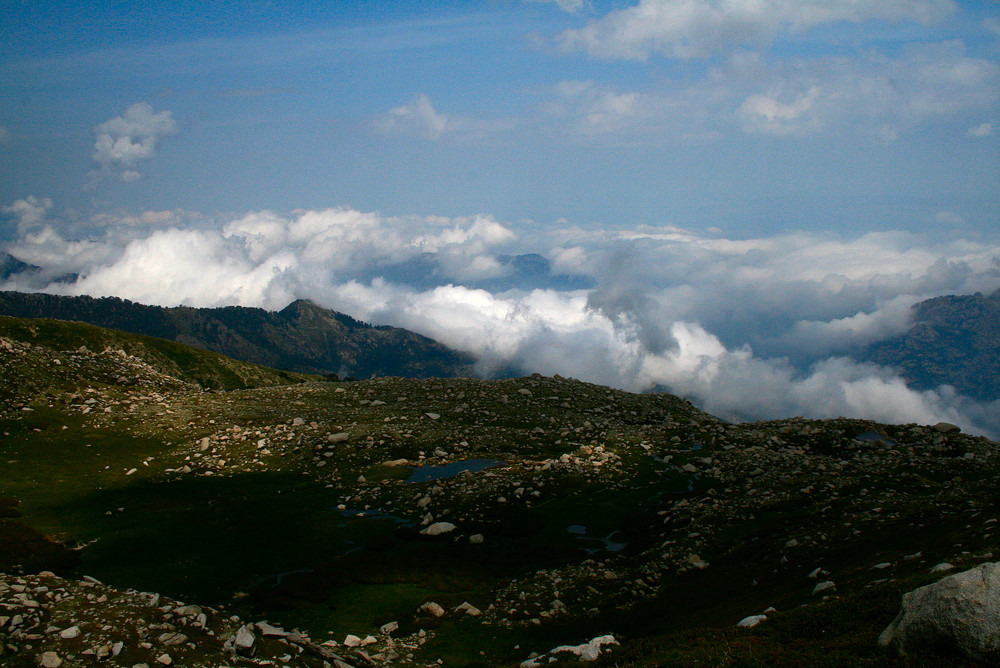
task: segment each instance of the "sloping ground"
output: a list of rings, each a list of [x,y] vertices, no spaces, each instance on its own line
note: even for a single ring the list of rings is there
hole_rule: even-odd
[[[945,384],[952,385],[962,394],[984,402],[1000,399],[1000,290],[991,295],[947,296],[928,300],[913,306],[915,325],[904,334],[877,343],[853,355],[858,359],[898,368],[908,383],[919,389],[933,389]]]
[[[280,371],[231,359],[221,355],[153,337],[128,334],[85,324],[44,319],[25,319],[0,316],[0,346],[5,352],[3,377],[0,383],[0,398],[9,400],[21,397],[31,397],[67,383],[89,379],[108,385],[132,385],[163,386],[175,389],[184,384],[193,384],[205,389],[232,389],[285,384],[315,380],[315,376]]]
[[[371,326],[303,300],[294,302],[278,313],[257,308],[231,307],[211,309],[148,306],[112,297],[100,298],[0,292],[0,314],[28,318],[49,318],[82,322],[123,331],[168,339],[219,353],[240,360],[275,368],[320,375],[335,374],[365,378],[376,376],[447,377],[472,375],[473,357],[450,349],[430,339],[400,328]]]
[[[14,562],[0,581],[0,605],[16,606],[22,620],[0,624],[4,665],[38,665],[44,652],[55,651],[66,666],[90,666],[106,647],[106,665],[152,664],[165,652],[176,665],[323,665],[332,651],[349,665],[514,665],[555,648],[612,633],[618,643],[601,665],[865,665],[968,665],[949,656],[904,661],[876,650],[876,637],[896,614],[902,592],[942,576],[930,568],[944,560],[963,568],[992,558],[996,547],[1000,473],[997,443],[942,428],[845,420],[726,424],[671,395],[636,395],[560,377],[500,380],[384,378],[352,383],[307,383],[210,393],[157,371],[122,374],[112,353],[95,354],[65,377],[51,361],[67,353],[8,336],[0,350],[2,382],[22,363],[51,369],[50,384],[87,400],[62,402],[53,390],[39,390],[0,407],[0,496],[19,500],[20,522],[77,554],[79,565],[32,563],[67,578],[47,583],[21,575]],[[267,619],[323,651],[257,633],[260,654],[236,657],[224,646],[244,623]],[[189,632],[173,602],[124,616],[113,605],[141,606],[137,591],[155,592],[207,609],[205,623]],[[67,614],[53,606],[61,592],[87,603]],[[766,611],[767,620],[753,629],[735,629],[737,620]],[[88,598],[78,581],[86,573],[106,586]],[[72,624],[84,630],[75,645],[59,637]],[[188,636],[175,651],[166,641],[178,630]],[[27,616],[25,596],[39,605]]]

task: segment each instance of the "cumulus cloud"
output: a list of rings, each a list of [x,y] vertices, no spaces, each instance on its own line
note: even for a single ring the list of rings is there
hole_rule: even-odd
[[[616,10],[579,28],[563,31],[556,40],[565,51],[581,50],[600,58],[644,60],[654,53],[682,59],[701,58],[723,50],[767,44],[782,30],[802,31],[822,24],[842,21],[859,22],[872,20],[914,22],[924,24],[938,23],[956,10],[953,0],[860,0],[853,2],[829,2],[825,0],[763,0],[756,2],[737,0],[641,0],[636,5]]]
[[[980,433],[1000,434],[999,413],[943,387],[921,392],[910,389],[893,370],[855,363],[848,356],[853,349],[907,330],[913,304],[935,295],[991,292],[1000,286],[1000,245],[959,239],[939,240],[909,233],[871,233],[852,238],[795,232],[751,239],[728,239],[717,232],[707,237],[681,228],[643,226],[618,229],[539,229],[531,223],[506,224],[489,217],[393,217],[345,208],[280,213],[252,211],[216,229],[199,220],[180,222],[160,211],[165,227],[126,226],[113,222],[91,240],[68,241],[43,222],[8,248],[15,257],[55,272],[78,272],[77,282],[34,285],[34,289],[67,294],[115,295],[147,303],[202,306],[241,305],[280,309],[293,299],[305,297],[364,320],[409,328],[481,357],[484,371],[512,364],[526,372],[557,373],[636,391],[659,387],[693,398],[709,411],[731,419],[848,415],[895,422],[953,422]],[[532,251],[550,259],[552,282],[529,289],[483,290],[473,283],[511,268],[502,258]],[[586,276],[597,287],[560,289],[553,278],[564,271]],[[419,274],[398,271],[404,265]]]
[[[162,137],[176,133],[178,128],[169,111],[154,112],[152,106],[145,102],[139,102],[129,106],[122,115],[101,123],[94,128],[95,144],[92,158],[100,168],[90,174],[93,181],[104,175],[112,175],[125,183],[141,179],[141,174],[136,168],[138,164],[155,156],[157,145]]]
[[[17,200],[10,205],[3,207],[3,213],[12,214],[17,218],[17,232],[20,237],[39,227],[44,221],[47,210],[51,208],[53,204],[52,200],[48,198],[38,198],[34,196],[30,196],[24,199]]]

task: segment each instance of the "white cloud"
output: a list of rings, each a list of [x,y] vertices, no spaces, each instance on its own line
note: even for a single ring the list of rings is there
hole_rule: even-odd
[[[772,60],[755,53],[738,53],[709,68],[701,79],[682,83],[665,80],[640,90],[622,90],[590,81],[565,81],[553,87],[543,110],[571,132],[588,137],[640,138],[644,141],[677,141],[731,134],[735,131],[793,137],[821,132],[863,136],[887,142],[928,123],[952,123],[970,113],[992,112],[1000,98],[1000,65],[988,59],[969,56],[960,41],[909,46],[891,58],[872,52],[850,57],[844,56]],[[991,124],[971,129],[970,134],[991,131]]]
[[[124,182],[132,182],[141,178],[141,174],[135,168],[139,162],[150,159],[155,155],[158,142],[162,137],[176,133],[178,128],[169,111],[154,112],[152,106],[145,102],[139,102],[129,106],[122,115],[99,124],[94,129],[96,139],[92,158],[99,166],[99,171],[92,172],[91,177],[96,180],[99,176],[110,174],[115,176]]]
[[[18,235],[22,236],[41,225],[44,221],[47,210],[53,206],[52,200],[48,198],[38,198],[34,196],[30,196],[24,199],[17,200],[10,205],[3,207],[3,212],[15,215],[18,221],[17,226]]]
[[[574,13],[588,6],[589,6],[589,0],[525,0],[526,2],[545,3],[551,3],[555,4],[563,11],[570,13]]]
[[[985,122],[969,129],[967,133],[969,136],[976,137],[987,137],[992,136],[996,133],[992,124],[993,123]]]
[[[455,137],[464,140],[478,138],[509,128],[509,123],[480,120],[462,116],[445,114],[436,110],[428,95],[419,94],[409,104],[393,108],[375,118],[374,127],[379,133],[419,137],[427,140],[434,141],[447,137]]]
[[[388,133],[413,134],[431,140],[439,139],[450,127],[455,127],[455,121],[440,113],[435,110],[428,96],[424,95],[419,95],[408,105],[393,108],[379,118],[377,122],[379,129]]]
[[[405,327],[482,356],[484,367],[511,362],[526,371],[561,374],[636,391],[658,384],[694,398],[716,415],[745,418],[851,415],[889,421],[954,422],[971,429],[1000,433],[998,414],[943,387],[931,392],[913,392],[892,372],[839,358],[851,349],[904,331],[910,325],[911,305],[930,296],[995,291],[1000,285],[1000,245],[956,239],[941,241],[907,233],[871,233],[854,238],[802,233],[730,240],[715,232],[710,237],[675,227],[644,226],[618,229],[538,229],[531,221],[509,226],[489,217],[391,217],[344,208],[277,213],[251,212],[213,230],[200,219],[177,224],[179,213],[157,212],[135,216],[136,221],[161,219],[166,227],[121,224],[122,217],[109,216],[103,238],[67,242],[43,219],[8,249],[16,257],[44,268],[50,277],[72,270],[82,276],[75,284],[4,285],[72,294],[115,295],[146,303],[216,306],[235,304],[280,309],[294,298],[306,297],[364,320]],[[554,271],[586,275],[598,284],[594,289],[557,290],[551,287],[493,293],[461,284],[502,275],[511,268],[498,260],[501,254],[540,252],[550,257]],[[419,286],[385,280],[383,269],[430,257],[439,281],[429,287],[422,275]],[[46,209],[38,200],[28,212]]]
[[[799,320],[781,337],[780,342],[789,355],[814,357],[833,353],[847,354],[854,346],[861,346],[905,332],[912,324],[912,306],[921,300],[919,296],[908,294],[903,294],[884,301],[878,300],[873,311],[863,311],[830,320]]]
[[[889,141],[923,123],[945,120],[968,111],[991,109],[1000,97],[1000,66],[989,60],[967,56],[962,42],[952,42],[908,47],[896,59],[870,54],[858,58],[832,57],[779,63],[767,73],[757,72],[769,92],[751,94],[741,103],[737,117],[745,131],[779,135],[797,135],[823,130],[858,132]]]
[[[198,217],[198,214],[186,212],[179,209],[174,210],[152,211],[145,211],[138,214],[118,214],[105,212],[91,216],[91,221],[96,227],[107,228],[121,227],[128,228],[143,228],[164,227],[172,225],[178,225],[185,221]]]
[[[637,92],[619,92],[609,87],[598,85],[591,81],[562,81],[555,87],[553,100],[547,105],[546,111],[553,115],[573,118],[573,131],[586,135],[602,134],[619,131],[641,122],[646,115],[650,101]]]
[[[934,217],[934,220],[937,224],[945,226],[954,227],[964,225],[965,221],[963,217],[955,212],[942,210],[936,213]]]
[[[782,30],[802,31],[821,24],[841,21],[860,22],[871,20],[908,21],[924,24],[937,23],[955,11],[956,5],[950,0],[856,0],[852,2],[830,2],[826,0],[758,0],[752,3],[741,0],[640,0],[636,5],[616,10],[577,29],[569,29],[560,34],[557,41],[565,51],[583,50],[593,57],[643,60],[656,53],[683,59],[698,58],[734,48],[767,44]]]
[[[740,107],[739,112],[750,120],[748,124],[751,130],[762,131],[771,134],[784,134],[809,131],[820,127],[815,117],[808,124],[801,121],[812,108],[820,93],[818,86],[812,86],[805,93],[801,93],[788,103],[779,101],[776,96],[753,95],[746,99]]]

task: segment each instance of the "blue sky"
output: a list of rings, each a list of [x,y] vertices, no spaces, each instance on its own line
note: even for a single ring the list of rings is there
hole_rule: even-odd
[[[406,327],[481,356],[485,366],[503,363],[638,390],[660,385],[696,399],[715,413],[732,418],[849,415],[892,421],[953,421],[981,433],[1000,434],[1000,405],[979,405],[945,387],[923,392],[906,387],[896,370],[855,363],[850,352],[912,326],[911,305],[929,297],[1000,289],[1000,2],[942,0],[494,0],[490,2],[159,2],[0,0],[0,249],[37,269],[0,279],[0,288],[124,297],[145,303],[279,307],[303,297],[372,322]]]
[[[753,11],[739,1],[645,0],[645,19],[629,18],[644,8],[623,3],[546,3],[542,2],[364,3],[241,2],[237,3],[5,2],[0,119],[6,135],[0,150],[0,202],[40,195],[81,217],[103,210],[186,209],[209,213],[347,205],[392,214],[462,215],[480,213],[547,224],[563,217],[585,225],[635,223],[714,227],[741,236],[776,230],[923,229],[945,212],[975,232],[990,233],[998,216],[998,3],[915,0],[888,2],[763,2]],[[137,102],[170,116],[176,127],[154,135],[154,149],[130,165],[94,161],[95,129]]]

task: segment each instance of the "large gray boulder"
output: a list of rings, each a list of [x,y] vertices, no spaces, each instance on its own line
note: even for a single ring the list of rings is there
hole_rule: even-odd
[[[961,653],[970,658],[990,665],[1000,665],[1000,563],[985,563],[973,569],[945,577],[937,582],[914,590],[904,595],[900,613],[879,637],[878,642],[881,647],[894,647],[902,654],[913,654],[925,650]]]

